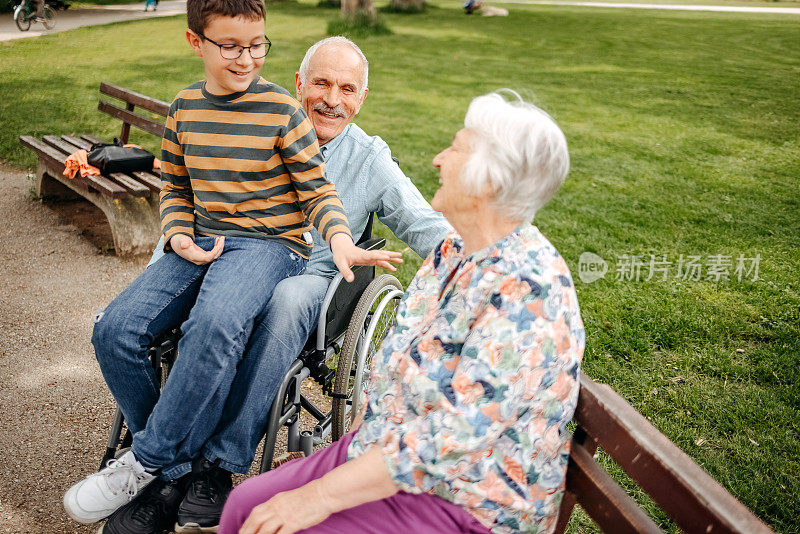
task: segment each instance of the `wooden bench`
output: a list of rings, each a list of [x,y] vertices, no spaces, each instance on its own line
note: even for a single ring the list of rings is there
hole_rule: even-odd
[[[573,435],[567,475],[567,490],[562,501],[556,533],[563,533],[576,502],[582,507],[602,531],[617,533],[663,533],[658,526],[594,459],[595,450],[600,447],[621,467],[684,532],[709,534],[726,533],[756,534],[773,532],[673,443],[663,435],[609,386],[596,383],[582,373],[579,399],[574,419],[578,425]]]
[[[161,187],[160,175],[156,172],[114,173],[107,176],[97,175],[69,179],[62,174],[67,156],[79,149],[90,149],[93,143],[104,141],[92,135],[62,136],[47,135],[40,139],[30,136],[20,136],[21,143],[35,152],[39,158],[36,175],[35,193],[41,197],[72,198],[79,196],[85,198],[101,209],[107,218],[111,228],[116,253],[121,256],[151,252],[157,241],[160,233],[158,198]],[[101,100],[97,108],[101,111],[123,122],[119,139],[127,144],[131,125],[161,138],[164,128],[163,122],[135,113],[135,108],[164,117],[168,114],[169,104],[108,83],[101,83],[99,92],[125,102],[123,107]]]

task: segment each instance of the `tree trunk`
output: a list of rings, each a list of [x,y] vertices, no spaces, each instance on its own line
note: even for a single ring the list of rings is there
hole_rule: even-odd
[[[377,18],[375,9],[371,0],[341,0],[341,12],[343,17],[348,20],[363,17],[372,22],[376,22]]]

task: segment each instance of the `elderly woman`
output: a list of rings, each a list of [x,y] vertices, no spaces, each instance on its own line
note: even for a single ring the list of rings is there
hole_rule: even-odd
[[[584,332],[571,276],[565,261],[530,221],[563,182],[569,168],[566,139],[551,118],[535,106],[493,94],[474,99],[451,146],[433,158],[442,183],[431,204],[445,215],[455,230],[426,259],[399,306],[396,322],[373,360],[371,377],[362,398],[363,423],[353,422],[355,430],[326,449],[249,480],[235,489],[224,508],[219,532],[253,534],[304,532],[322,533],[405,532],[414,534],[460,532],[550,532],[555,526],[569,453],[567,425],[577,402],[579,368],[584,348]]]

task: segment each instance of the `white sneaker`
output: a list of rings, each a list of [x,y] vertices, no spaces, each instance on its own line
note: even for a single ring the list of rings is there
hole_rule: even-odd
[[[156,476],[147,472],[143,466],[134,458],[133,451],[129,451],[118,459],[112,459],[108,461],[107,466],[97,473],[92,474],[74,485],[65,494],[63,500],[64,507],[69,516],[76,521],[86,524],[97,522],[110,515],[119,508],[129,502],[148,484],[154,480]]]

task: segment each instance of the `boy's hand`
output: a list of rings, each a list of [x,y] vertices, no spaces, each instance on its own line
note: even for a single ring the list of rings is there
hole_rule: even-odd
[[[170,246],[181,257],[197,265],[203,265],[211,262],[218,258],[222,252],[224,244],[224,236],[216,237],[214,246],[211,251],[206,251],[195,244],[192,238],[185,234],[175,234],[170,240]]]
[[[401,253],[393,251],[377,250],[368,251],[355,246],[351,237],[344,233],[337,233],[331,238],[330,245],[333,255],[333,259],[336,266],[347,282],[352,282],[354,279],[354,275],[350,267],[356,265],[366,265],[382,267],[391,271],[396,271],[396,268],[391,264],[400,264],[403,262]]]

